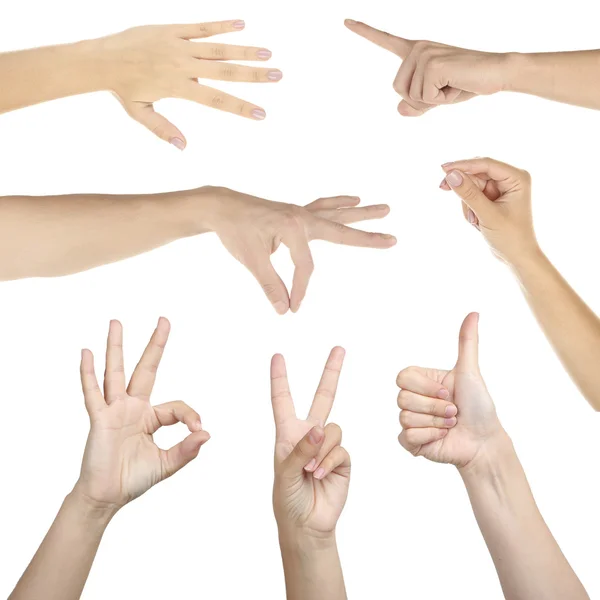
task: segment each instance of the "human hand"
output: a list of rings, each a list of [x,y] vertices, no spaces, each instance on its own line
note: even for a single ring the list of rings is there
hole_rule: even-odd
[[[461,468],[471,463],[486,446],[503,433],[494,405],[479,370],[478,359],[478,314],[472,313],[464,320],[460,333],[458,359],[454,368],[450,371],[410,367],[400,372],[396,383],[401,389],[398,398],[402,431],[399,437],[400,444],[415,456],[422,456],[434,462],[449,463]]]
[[[80,477],[74,488],[94,506],[117,510],[161,481],[171,476],[197,456],[201,447],[211,436],[202,429],[200,415],[181,401],[170,402],[156,406],[150,406],[150,398],[159,364],[169,335],[170,323],[162,317],[127,386],[124,373],[121,324],[117,321],[111,321],[107,344],[104,396],[99,388],[94,369],[93,356],[89,350],[82,350],[81,376],[86,408],[90,417],[91,427],[83,459]],[[160,427],[173,425],[179,422],[184,423],[191,433],[182,441],[168,450],[162,450],[155,444],[152,436]]]
[[[394,83],[394,89],[403,99],[397,108],[402,116],[420,116],[437,105],[458,103],[480,95],[492,94],[503,90],[507,85],[507,80],[510,76],[510,55],[475,51],[427,41],[414,41],[392,35],[356,21],[346,19],[345,24],[353,32],[400,57],[403,61]]]
[[[303,420],[296,416],[293,400],[290,392],[284,358],[280,355],[274,355],[271,365],[271,395],[276,428],[275,461],[275,476],[273,498],[275,516],[282,536],[314,536],[320,538],[332,535],[347,498],[350,476],[350,458],[346,450],[341,446],[342,432],[338,425],[331,423],[325,425],[334,401],[345,352],[342,348],[336,347],[331,351],[307,418]]]
[[[396,244],[396,238],[390,235],[366,232],[347,227],[351,223],[385,217],[389,212],[389,207],[385,205],[358,207],[360,198],[344,196],[320,199],[303,207],[290,204],[270,201],[243,194],[224,188],[208,188],[208,194],[213,196],[215,200],[206,224],[209,229],[216,232],[223,244],[234,257],[250,270],[279,314],[285,314],[290,308],[294,313],[298,310],[305,295],[314,266],[309,244],[313,240],[323,240],[334,243],[352,246],[387,249]],[[289,248],[295,269],[291,294],[285,285],[271,264],[270,257],[282,243]]]
[[[189,41],[242,30],[246,25],[240,20],[198,24],[150,26],[137,27],[97,40],[107,75],[110,81],[109,87],[120,101],[129,115],[162,139],[169,142],[181,150],[185,149],[186,141],[181,131],[154,109],[153,103],[164,98],[181,98],[252,119],[261,120],[266,117],[265,111],[260,107],[199,83],[199,79],[257,83],[279,81],[283,74],[278,70],[239,65],[224,61],[240,60],[245,61],[266,61],[272,56],[269,49]]]
[[[506,263],[511,264],[539,249],[534,230],[531,203],[531,178],[528,172],[488,158],[476,158],[442,165],[446,175],[440,186],[443,190],[454,190],[462,200],[463,213],[468,221],[481,231],[495,255]]]

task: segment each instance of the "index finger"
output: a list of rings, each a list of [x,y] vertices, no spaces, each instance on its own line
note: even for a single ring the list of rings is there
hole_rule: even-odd
[[[345,350],[339,346],[332,349],[327,361],[307,419],[316,422],[323,426],[328,418],[332,408],[345,355]]]
[[[245,22],[242,20],[230,20],[228,21],[210,22],[206,23],[192,24],[174,25],[173,28],[176,35],[183,39],[197,39],[210,37],[216,35],[238,31],[245,29]]]
[[[289,419],[294,418],[296,415],[293,401],[289,387],[287,376],[287,372],[284,358],[280,353],[273,356],[271,363],[271,396],[274,418],[276,426],[278,426]]]
[[[169,336],[170,328],[170,323],[166,318],[161,317],[158,322],[157,326],[143,354],[134,371],[127,389],[127,393],[131,396],[148,399],[151,395],[156,378],[156,374]]]
[[[367,232],[348,227],[340,223],[336,223],[320,218],[316,218],[312,228],[313,239],[319,239],[339,244],[359,247],[380,248],[389,248],[395,245],[397,241],[394,236],[387,234]]]
[[[355,21],[347,18],[345,25],[352,31],[375,44],[395,54],[403,59],[411,52],[414,42],[410,40],[396,36],[381,30],[372,27],[364,23]]]

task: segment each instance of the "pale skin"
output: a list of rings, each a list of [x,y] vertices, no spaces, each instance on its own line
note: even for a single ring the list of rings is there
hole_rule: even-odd
[[[509,437],[500,424],[495,408],[479,369],[478,358],[478,314],[471,314],[465,319],[460,332],[458,360],[451,371],[411,367],[398,373],[397,384],[401,389],[398,398],[402,431],[399,437],[400,444],[413,455],[456,466],[466,487],[475,516],[495,565],[506,600],[527,600],[534,598],[541,600],[589,600],[589,596],[564,556],[539,512],[522,467]]]
[[[0,98],[0,113],[64,97],[99,91],[111,91],[130,116],[163,140],[182,150],[186,147],[186,137],[177,127],[154,109],[154,103],[164,98],[179,98],[254,120],[264,120],[266,111],[259,106],[225,93],[201,82],[213,80],[234,82],[273,83],[282,79],[282,72],[278,69],[241,65],[231,61],[268,61],[272,54],[267,48],[223,44],[213,40],[214,36],[242,31],[246,25],[241,19],[220,22],[136,27],[107,37],[68,44],[0,54],[0,78],[3,82]]]
[[[51,277],[71,274],[142,253],[178,239],[214,231],[229,252],[250,270],[277,312],[297,311],[305,295],[314,265],[308,242],[315,240],[367,248],[390,249],[397,241],[392,235],[360,231],[347,225],[386,216],[390,211],[387,205],[359,207],[360,198],[345,196],[320,199],[303,207],[254,197],[225,188],[208,187],[163,194],[131,196],[79,195],[40,197],[0,197],[0,280],[11,280],[29,277]],[[290,292],[271,264],[270,257],[282,244],[288,247],[296,267]]]
[[[600,410],[600,374],[597,369],[600,362],[600,319],[575,292],[547,258],[538,244],[534,231],[531,204],[531,176],[525,171],[489,158],[479,158],[443,164],[445,176],[440,187],[444,190],[452,190],[460,197],[464,216],[483,236],[496,256],[508,265],[516,276],[533,313],[565,368],[583,395],[595,410]]]
[[[274,511],[278,527],[288,600],[343,600],[347,599],[335,535],[336,525],[346,502],[350,480],[351,464],[349,454],[342,446],[342,430],[334,423],[326,423],[332,408],[345,353],[342,348],[337,347],[331,351],[306,420],[299,418],[296,413],[288,382],[285,361],[281,355],[274,355],[271,365],[271,396],[276,429],[275,458],[275,475],[273,495]]]
[[[122,327],[118,321],[112,321],[109,330],[103,391],[99,387],[95,373],[93,355],[89,350],[83,350],[80,371],[85,404],[91,424],[79,478],[71,493],[67,496],[49,532],[11,595],[9,600],[30,600],[35,597],[50,600],[75,600],[80,597],[104,532],[113,517],[121,508],[182,468],[197,457],[202,445],[210,439],[210,435],[203,430],[199,414],[185,403],[178,401],[152,406],[150,400],[158,368],[169,334],[170,324],[162,317],[127,385],[124,368]],[[184,440],[166,451],[154,444],[153,435],[160,427],[173,425],[180,422],[186,425],[190,433]]]
[[[394,81],[394,89],[402,98],[397,110],[402,116],[419,116],[436,107],[465,101],[478,96],[510,91],[533,95],[560,102],[596,109],[600,109],[600,50],[545,53],[496,53],[476,51],[425,40],[411,40],[376,29],[364,23],[348,19],[344,22],[350,30],[399,57],[403,62]]]

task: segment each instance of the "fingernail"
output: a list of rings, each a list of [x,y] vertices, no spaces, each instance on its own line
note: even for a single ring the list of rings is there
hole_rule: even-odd
[[[266,49],[261,49],[257,51],[257,57],[263,59],[267,59],[272,57],[272,52]]]
[[[316,458],[313,458],[304,468],[305,470],[310,472],[310,471],[314,470],[314,469],[316,465]]]
[[[445,177],[441,182],[439,186],[440,188],[444,190],[449,188]]]
[[[314,477],[317,479],[322,479],[325,474],[325,470],[324,469],[320,467],[314,474]]]
[[[356,25],[357,23],[358,22],[352,19],[346,19],[346,24],[352,25]]]
[[[267,78],[271,81],[278,81],[282,79],[283,75],[282,71],[276,70],[272,70],[274,71],[269,71],[267,74]]]
[[[232,23],[232,27],[235,29],[244,29],[245,27],[245,21],[241,20],[238,20]]]
[[[467,216],[469,223],[473,225],[474,224],[477,222],[477,219],[475,215],[471,209],[469,209],[467,215]]]
[[[438,395],[437,393],[438,398],[445,400],[446,399],[449,397],[449,393],[447,389],[444,388],[444,389],[439,390]]]
[[[381,236],[383,239],[397,241],[396,237],[392,235],[388,234],[381,234]]]
[[[444,424],[447,426],[453,426],[455,423],[455,419],[453,418],[447,418],[444,420]]]
[[[463,182],[463,178],[460,172],[453,170],[446,176],[446,180],[450,186],[455,187],[460,186]]]
[[[181,139],[176,137],[169,139],[169,142],[177,148],[182,151],[185,147],[185,142]]]
[[[323,434],[321,430],[317,427],[314,427],[309,433],[309,439],[311,443],[316,445],[317,444],[322,440]]]
[[[273,305],[277,313],[282,315],[286,313],[288,309],[288,305],[285,302],[281,301],[277,301]]]
[[[441,165],[443,169],[444,168],[445,168],[452,164],[451,162],[446,162],[448,163],[445,163]]]
[[[439,436],[440,438],[443,437],[448,434],[448,429],[439,429],[438,432],[439,432]]]
[[[195,426],[196,430],[200,431],[201,429],[202,431],[202,424],[200,420],[198,420],[197,422],[196,420]]]
[[[445,412],[445,417],[449,418],[455,416],[457,413],[457,409],[455,405],[450,405],[446,407]]]
[[[264,120],[266,116],[266,112],[262,109],[254,109],[251,114],[252,117],[257,120]]]

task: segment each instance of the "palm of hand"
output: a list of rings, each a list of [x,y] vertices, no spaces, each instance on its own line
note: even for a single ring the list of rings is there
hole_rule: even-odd
[[[92,353],[87,350],[82,351],[81,376],[86,408],[90,417],[91,426],[77,486],[84,496],[98,505],[118,508],[138,497],[157,483],[170,476],[196,457],[202,444],[211,437],[203,430],[199,414],[179,400],[151,407],[150,398],[163,351],[167,341],[170,327],[167,319],[161,319],[127,386],[124,373],[121,324],[115,321],[111,322],[107,346],[104,394],[100,390],[95,373]],[[191,433],[180,443],[167,450],[160,449],[154,442],[153,435],[160,427],[172,425],[179,422],[185,423]]]
[[[295,481],[287,482],[283,491],[285,506],[287,512],[297,524],[310,530],[325,533],[334,529],[344,507],[348,493],[350,477],[350,468],[340,468],[331,472],[328,477],[321,480],[315,479],[311,473],[304,473]],[[286,459],[301,439],[314,427],[319,424],[317,420],[302,420],[295,418],[281,424],[278,430],[275,453],[276,462],[281,463]]]
[[[146,400],[127,396],[116,400],[102,412],[92,426],[86,449],[82,471],[88,495],[98,503],[121,506],[138,497],[165,477],[161,455],[164,451],[155,445],[152,434],[159,426],[154,410]]]

